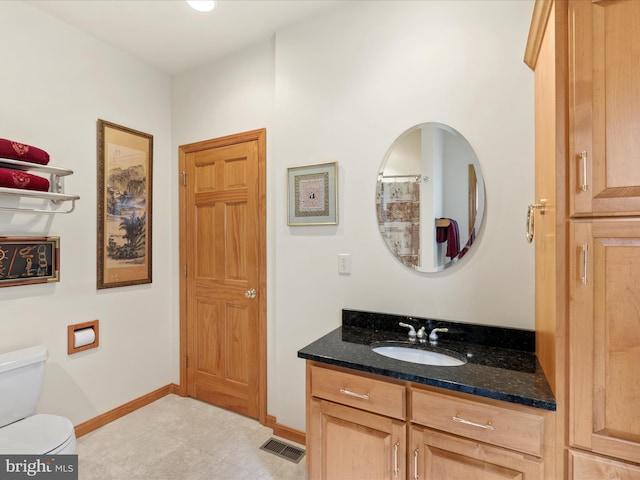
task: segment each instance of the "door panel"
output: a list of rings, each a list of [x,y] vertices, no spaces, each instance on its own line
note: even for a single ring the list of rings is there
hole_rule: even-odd
[[[542,461],[531,456],[496,447],[460,437],[416,426],[411,426],[410,478],[429,480],[541,480],[543,476],[544,465]]]
[[[637,407],[640,396],[640,383],[637,370],[629,366],[640,365],[640,221],[594,220],[574,223],[572,231],[572,243],[575,247],[575,253],[572,257],[571,297],[573,301],[571,321],[571,444],[603,454],[634,461],[640,458],[640,420]]]
[[[575,215],[598,213],[610,215],[640,214],[640,171],[637,160],[637,153],[640,149],[640,137],[636,133],[640,128],[640,118],[637,114],[640,108],[640,61],[640,31],[637,27],[640,22],[640,2],[633,0],[610,0],[592,1],[572,0],[570,4],[570,79],[571,140],[570,161],[571,212]]]
[[[264,215],[265,187],[264,129],[181,147],[181,166],[187,177],[181,197],[181,254],[186,274],[182,290],[183,350],[188,360],[183,370],[187,394],[266,422],[266,355],[265,300],[265,220]],[[255,296],[245,295],[251,288],[257,292]]]
[[[404,468],[406,433],[405,422],[319,399],[313,398],[309,404],[311,411],[308,438],[313,438],[308,456],[310,480],[389,480],[405,478]]]

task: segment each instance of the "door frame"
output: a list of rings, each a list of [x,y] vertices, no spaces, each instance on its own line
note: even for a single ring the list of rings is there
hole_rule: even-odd
[[[179,256],[180,300],[180,376],[179,395],[187,397],[187,283],[185,274],[187,254],[186,250],[188,233],[186,229],[186,184],[189,180],[186,176],[186,162],[187,154],[202,150],[233,145],[247,142],[256,141],[258,149],[258,236],[256,240],[258,244],[257,260],[258,264],[258,328],[256,333],[259,337],[259,380],[258,384],[259,396],[259,422],[263,425],[267,425],[267,340],[266,303],[267,299],[266,280],[267,276],[266,267],[266,128],[244,132],[179,146]]]

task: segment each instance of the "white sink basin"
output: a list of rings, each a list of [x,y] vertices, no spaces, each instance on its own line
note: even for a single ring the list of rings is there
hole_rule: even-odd
[[[408,362],[427,365],[442,366],[458,366],[463,365],[467,362],[445,354],[437,352],[413,348],[398,346],[373,346],[372,349],[375,353],[388,357]]]

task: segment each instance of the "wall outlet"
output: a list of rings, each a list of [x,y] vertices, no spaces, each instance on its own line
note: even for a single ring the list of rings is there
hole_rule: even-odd
[[[351,274],[351,256],[347,252],[342,254],[338,254],[338,274]]]

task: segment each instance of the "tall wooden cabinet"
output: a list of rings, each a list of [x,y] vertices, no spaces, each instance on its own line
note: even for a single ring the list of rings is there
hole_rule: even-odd
[[[640,0],[537,0],[525,60],[535,70],[536,138],[536,194],[535,207],[536,277],[536,324],[539,357],[548,376],[552,379],[558,403],[557,427],[558,465],[564,465],[564,477],[577,480],[611,478],[640,480],[640,271],[640,67]]]

